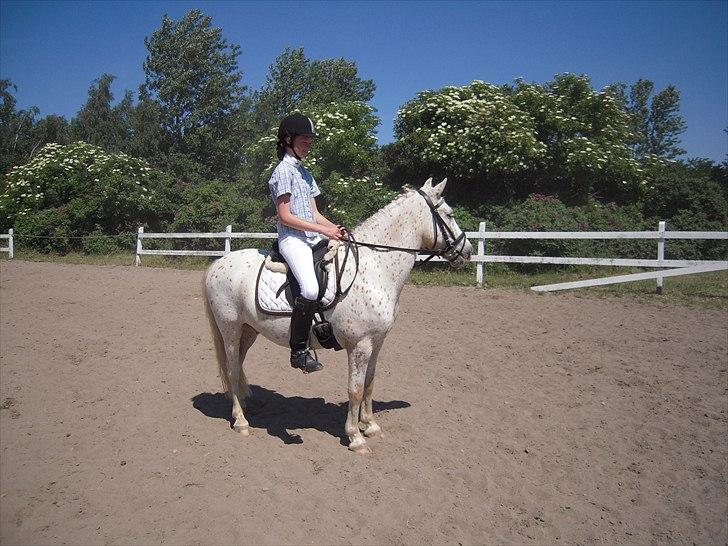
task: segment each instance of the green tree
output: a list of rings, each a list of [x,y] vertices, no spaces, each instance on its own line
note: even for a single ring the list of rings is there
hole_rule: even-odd
[[[270,67],[264,87],[253,96],[254,119],[259,131],[263,133],[273,126],[284,116],[296,110],[302,111],[341,102],[368,102],[373,97],[375,86],[373,81],[360,78],[355,63],[342,58],[315,60],[311,60],[306,57],[303,48],[294,49],[286,48]]]
[[[37,122],[33,128],[32,132],[33,136],[34,148],[31,152],[30,156],[32,157],[34,151],[49,143],[55,143],[65,145],[70,143],[70,127],[68,122],[63,116],[49,115]]]
[[[162,166],[164,162],[163,151],[165,147],[165,134],[161,125],[161,107],[149,94],[143,84],[139,90],[139,97],[136,106],[131,109],[129,120],[131,135],[125,152],[133,156],[146,159],[158,166]]]
[[[121,151],[127,147],[130,137],[129,114],[132,107],[132,100],[131,93],[127,91],[122,101],[116,106],[112,105],[114,97],[110,87],[116,77],[110,74],[103,74],[99,79],[95,80],[89,89],[87,101],[70,123],[71,140],[80,140],[113,152]]]
[[[395,128],[396,142],[384,150],[385,160],[390,168],[387,180],[394,184],[436,176],[447,176],[457,181],[449,190],[456,200],[474,207],[486,200],[504,203],[538,192],[558,195],[566,203],[584,203],[592,194],[604,199],[623,198],[640,190],[639,163],[634,160],[627,144],[629,130],[627,117],[609,90],[595,91],[588,77],[566,74],[544,84],[533,84],[518,80],[515,85],[499,87],[479,81],[460,87],[449,86],[437,91],[424,91],[400,109]]]
[[[11,90],[17,93],[17,88],[9,79],[0,80],[0,172],[5,173],[13,166],[20,164],[28,160],[34,147],[33,130],[39,110],[35,107],[25,110],[17,111],[17,101]]]
[[[680,105],[680,93],[674,86],[670,85],[654,95],[655,86],[652,81],[645,79],[640,79],[631,85],[627,96],[626,85],[622,83],[613,85],[614,89],[629,117],[630,129],[632,133],[631,144],[636,156],[641,158],[653,155],[668,159],[672,159],[685,153],[685,150],[679,147],[679,135],[685,131],[686,124],[683,118],[679,115]]]
[[[178,22],[164,15],[161,27],[144,41],[149,53],[144,64],[146,78],[144,87],[160,106],[160,121],[166,136],[165,143],[171,159],[171,165],[181,176],[187,176],[190,160],[202,166],[196,170],[205,176],[216,174],[230,178],[239,167],[240,159],[238,151],[241,146],[244,128],[240,118],[246,107],[244,94],[245,88],[241,83],[242,76],[237,64],[240,48],[223,38],[221,29],[213,27],[211,18],[198,10],[191,10]]]

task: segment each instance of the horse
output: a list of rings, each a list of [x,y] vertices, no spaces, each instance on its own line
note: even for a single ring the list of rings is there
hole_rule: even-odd
[[[372,405],[375,370],[380,349],[396,318],[400,294],[420,252],[442,255],[453,267],[460,267],[470,259],[473,247],[454,219],[452,210],[442,198],[447,179],[434,186],[430,177],[420,189],[406,187],[400,195],[351,231],[349,241],[342,241],[337,252],[344,253],[348,244],[357,246],[358,263],[350,259],[342,276],[342,283],[350,282],[348,291],[335,306],[323,314],[330,323],[335,337],[348,354],[348,414],[345,425],[350,450],[360,453],[371,452],[365,440],[380,433],[381,429],[374,419]],[[259,334],[280,346],[288,346],[290,318],[265,314],[256,307],[256,277],[267,252],[256,249],[245,249],[229,253],[212,263],[204,277],[205,304],[215,346],[220,378],[226,394],[232,401],[233,429],[247,437],[250,433],[249,424],[244,415],[243,402],[250,392],[243,365],[246,354]],[[314,349],[320,347],[314,338],[312,345]]]

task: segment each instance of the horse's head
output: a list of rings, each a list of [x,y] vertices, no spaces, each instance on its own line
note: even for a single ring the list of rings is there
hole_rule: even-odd
[[[432,187],[432,178],[429,178],[417,192],[424,200],[430,211],[432,219],[432,230],[429,240],[432,250],[439,251],[442,255],[452,266],[457,268],[462,266],[469,260],[472,253],[472,246],[454,219],[452,208],[448,205],[442,197],[448,179],[444,179],[438,184]]]

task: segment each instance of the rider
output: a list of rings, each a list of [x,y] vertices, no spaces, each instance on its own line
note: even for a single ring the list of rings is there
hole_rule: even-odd
[[[291,366],[307,373],[320,370],[323,366],[311,356],[308,343],[310,327],[318,305],[318,282],[314,271],[312,247],[321,240],[320,235],[337,240],[343,238],[344,230],[327,219],[318,210],[315,199],[320,193],[318,186],[310,172],[304,167],[302,160],[307,156],[316,135],[314,125],[310,118],[299,113],[295,113],[284,118],[280,123],[276,147],[279,162],[269,181],[269,188],[278,213],[278,246],[300,286],[301,292],[296,298],[293,307],[290,332]]]

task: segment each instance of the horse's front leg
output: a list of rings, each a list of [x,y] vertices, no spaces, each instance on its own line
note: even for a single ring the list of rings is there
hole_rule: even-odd
[[[371,451],[366,444],[366,440],[359,428],[359,420],[364,392],[364,387],[368,364],[373,351],[371,340],[366,339],[360,341],[354,348],[348,350],[349,379],[348,384],[349,404],[345,430],[350,440],[349,449],[359,453],[368,453]]]
[[[364,385],[364,392],[360,412],[359,428],[366,437],[371,437],[380,433],[381,429],[374,419],[372,406],[373,402],[373,394],[375,370],[381,343],[375,343],[374,347],[367,366]]]

